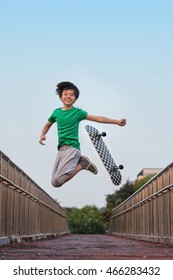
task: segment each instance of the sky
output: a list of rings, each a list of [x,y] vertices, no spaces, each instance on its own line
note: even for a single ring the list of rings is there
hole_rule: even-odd
[[[144,168],[164,168],[172,162],[173,150],[172,110],[173,96],[173,2],[168,0],[104,0],[63,0],[25,0],[0,0],[0,105],[0,149],[4,153],[43,189],[64,207],[82,207],[86,205],[95,205],[100,208],[106,206],[106,196],[115,192],[128,180],[135,180],[139,172]],[[54,188],[50,182],[51,173],[57,152],[57,138],[56,125],[53,125],[47,135],[46,146],[40,146],[39,139],[42,128],[54,109],[62,106],[61,102],[55,92],[56,84],[62,81],[70,81],[76,84],[80,91],[80,96],[75,105],[93,115],[101,115],[115,119],[126,118],[128,123],[125,127],[91,122],[85,120],[80,123],[80,140],[82,153],[91,159],[97,166],[99,171],[98,175],[94,175],[88,171],[82,171],[71,180],[60,188]],[[98,129],[107,133],[105,141],[116,163],[124,165],[122,184],[118,186],[113,185],[85,130],[87,124],[92,125]]]

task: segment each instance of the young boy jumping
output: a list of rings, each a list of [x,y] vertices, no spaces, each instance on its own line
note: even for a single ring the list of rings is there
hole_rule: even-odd
[[[71,179],[80,171],[84,169],[96,174],[98,173],[97,167],[86,157],[81,155],[79,139],[78,138],[79,122],[85,119],[91,121],[102,123],[119,125],[120,126],[126,126],[126,120],[124,119],[117,120],[108,118],[103,116],[96,116],[88,114],[87,112],[81,109],[74,107],[73,105],[78,98],[80,93],[78,88],[74,84],[70,82],[62,82],[57,85],[56,91],[59,97],[63,104],[63,107],[55,109],[52,114],[49,118],[47,123],[43,127],[39,142],[40,144],[44,145],[43,141],[47,140],[46,139],[46,135],[53,123],[56,122],[57,124],[58,138],[58,152],[53,169],[52,174],[51,182],[54,187],[61,187],[65,183]]]

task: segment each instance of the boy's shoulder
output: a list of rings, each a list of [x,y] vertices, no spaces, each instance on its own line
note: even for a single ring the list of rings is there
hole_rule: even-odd
[[[53,114],[58,112],[61,111],[62,108],[56,108],[53,110]]]

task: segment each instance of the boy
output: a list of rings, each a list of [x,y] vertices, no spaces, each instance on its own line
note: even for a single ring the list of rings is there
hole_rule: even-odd
[[[53,123],[55,122],[57,123],[58,137],[58,153],[53,169],[51,182],[54,187],[60,187],[66,182],[73,178],[78,172],[84,169],[96,174],[98,173],[96,166],[86,157],[81,155],[80,149],[80,145],[78,137],[79,122],[85,119],[91,121],[110,124],[114,124],[122,126],[125,126],[127,120],[123,119],[117,120],[111,119],[101,116],[96,116],[88,114],[87,112],[81,109],[74,107],[73,105],[78,98],[80,93],[78,88],[74,84],[70,82],[62,82],[57,85],[56,91],[59,97],[63,104],[63,108],[58,108],[54,110],[52,114],[49,118],[47,123],[43,127],[39,142],[40,144],[44,145],[43,141],[47,140],[46,139],[46,135]]]

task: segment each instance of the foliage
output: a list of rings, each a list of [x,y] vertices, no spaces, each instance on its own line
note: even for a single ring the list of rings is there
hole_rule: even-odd
[[[105,233],[106,229],[106,227],[101,213],[97,207],[95,206],[86,206],[80,209],[76,208],[66,208],[68,218],[69,226],[71,233],[88,234],[101,234]]]
[[[136,181],[134,185],[134,190],[136,191],[140,188],[152,178],[155,174],[151,174],[153,175],[149,175],[145,177],[140,180]]]

